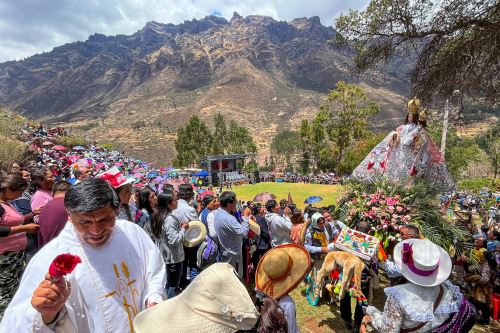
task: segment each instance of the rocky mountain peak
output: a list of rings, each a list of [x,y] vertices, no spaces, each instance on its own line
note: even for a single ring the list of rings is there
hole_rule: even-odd
[[[149,21],[142,29],[131,35],[108,36],[94,33],[84,42],[69,43],[55,48],[50,52],[34,55],[24,60],[0,64],[0,103],[27,116],[54,121],[86,123],[101,119],[106,127],[97,126],[91,134],[107,142],[127,142],[127,146],[153,147],[150,142],[171,142],[176,129],[195,113],[210,122],[215,111],[223,112],[228,118],[254,125],[254,134],[268,142],[277,128],[297,126],[302,118],[311,116],[318,108],[324,94],[340,80],[361,83],[373,91],[390,91],[390,96],[404,95],[407,84],[391,73],[375,72],[364,78],[353,77],[351,55],[326,43],[335,33],[334,28],[323,26],[318,17],[295,19],[289,22],[279,21],[267,16],[253,15],[243,17],[235,12],[229,22],[224,18],[212,15],[175,24]],[[164,151],[165,146],[157,145],[157,151]],[[146,132],[150,141],[142,140]],[[141,139],[131,144],[132,137]],[[387,110],[397,110],[392,105]]]

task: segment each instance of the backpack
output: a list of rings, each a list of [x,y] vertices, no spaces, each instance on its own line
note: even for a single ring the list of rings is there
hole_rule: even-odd
[[[220,258],[218,245],[215,240],[207,236],[204,241],[200,246],[197,253],[197,263],[201,270],[219,261]]]

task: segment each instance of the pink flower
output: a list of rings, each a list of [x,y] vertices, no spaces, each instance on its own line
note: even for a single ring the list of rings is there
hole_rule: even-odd
[[[388,206],[387,209],[391,214],[394,213],[395,209],[394,206]]]
[[[406,215],[402,217],[402,221],[407,222],[409,222],[411,218],[410,217],[409,215]]]
[[[402,212],[403,211],[403,207],[399,206],[396,207],[397,212]]]
[[[387,199],[387,205],[392,206],[398,204],[398,200],[391,197],[390,197],[388,198]]]
[[[379,204],[382,205],[383,205],[387,202],[384,200],[379,200]]]

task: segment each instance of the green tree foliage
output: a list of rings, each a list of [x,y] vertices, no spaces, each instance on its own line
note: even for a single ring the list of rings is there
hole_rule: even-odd
[[[226,153],[226,148],[228,137],[228,131],[226,123],[224,118],[220,112],[214,117],[213,148],[213,155],[222,155]]]
[[[234,121],[230,121],[228,126],[220,113],[215,118],[215,126],[213,134],[204,122],[198,116],[192,116],[184,127],[180,127],[177,131],[177,138],[174,143],[177,154],[173,164],[178,167],[195,166],[199,164],[202,159],[208,155],[232,154],[241,153],[256,153],[257,147],[248,130],[244,127],[239,125]]]
[[[493,171],[493,178],[496,179],[499,171],[500,157],[500,121],[497,121],[494,127],[493,127],[484,134],[483,135],[479,135],[476,139],[477,144],[486,152],[490,161]]]
[[[275,135],[271,143],[271,153],[276,156],[278,162],[287,166],[287,167],[291,166],[293,157],[299,150],[300,133],[294,131],[288,130],[284,130]]]
[[[321,123],[325,128],[329,138],[333,144],[334,148],[333,154],[335,158],[335,162],[338,172],[347,171],[342,169],[342,164],[345,164],[345,155],[347,151],[357,140],[363,139],[369,134],[366,128],[369,117],[377,113],[379,109],[375,103],[369,102],[363,89],[358,86],[341,81],[336,84],[336,89],[330,92],[327,98],[327,102],[321,106],[322,112],[319,113]]]
[[[435,95],[448,98],[456,88],[468,96],[483,96],[488,98],[491,103],[499,98],[498,83],[499,79],[498,62],[500,51],[498,36],[500,29],[500,2],[496,0],[446,0],[442,1],[422,0],[372,0],[364,11],[352,11],[339,17],[336,22],[337,33],[335,42],[348,43],[356,50],[355,62],[356,68],[361,72],[397,57],[405,56],[416,57],[415,66],[412,72],[413,94],[429,102]]]
[[[240,126],[236,121],[232,120],[229,123],[227,134],[227,142],[226,140],[227,152],[229,154],[254,153],[257,151],[257,147],[247,128]]]
[[[311,167],[311,139],[310,141],[311,133],[311,128],[308,119],[303,119],[301,123],[299,134],[300,134],[300,139],[299,143],[300,143],[299,147],[301,152],[300,165],[299,169],[302,174],[309,174]]]
[[[300,145],[301,155],[300,169],[302,173],[307,173],[311,170],[316,171],[334,171],[338,173],[347,174],[351,172],[357,164],[353,166],[352,153],[348,153],[358,141],[366,139],[371,135],[367,128],[368,118],[378,112],[378,106],[368,100],[363,89],[358,86],[341,81],[336,84],[336,89],[330,92],[325,103],[321,106],[320,111],[311,122],[303,119],[300,130]]]
[[[351,174],[354,169],[359,165],[368,154],[379,142],[383,140],[386,134],[382,133],[368,133],[365,138],[357,141],[353,144],[352,148],[348,149],[342,162],[339,167],[339,174]]]
[[[259,170],[257,162],[254,158],[252,158],[246,163],[245,164],[243,168],[245,172],[250,173],[257,171]]]
[[[180,127],[177,131],[177,138],[174,143],[175,148],[177,152],[177,156],[174,160],[174,165],[178,167],[191,166],[198,165],[204,157],[211,153],[213,137],[206,125],[198,116],[192,116],[184,127]]]
[[[446,149],[445,152],[445,159],[448,170],[455,179],[461,179],[461,170],[466,169],[468,164],[471,163],[480,161],[481,157],[481,149],[475,141],[474,139],[459,136],[456,129],[452,127],[448,129]],[[439,144],[441,142],[442,128],[442,124],[435,124],[428,127],[427,130],[435,142]]]

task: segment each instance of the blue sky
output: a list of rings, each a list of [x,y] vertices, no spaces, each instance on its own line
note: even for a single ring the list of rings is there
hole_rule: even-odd
[[[195,18],[202,18],[207,15],[217,15],[230,19],[235,10],[242,16],[253,15],[267,15],[279,20],[289,20],[299,17],[319,16],[323,25],[334,25],[334,19],[342,12],[346,12],[350,9],[363,9],[370,0],[269,0],[265,1],[219,0],[206,1],[196,0],[0,0],[0,62],[11,60],[20,60],[33,54],[51,50],[56,46],[70,42],[87,40],[88,36],[96,32],[108,35],[131,34],[143,27],[147,21],[155,21],[163,23],[178,23]]]

